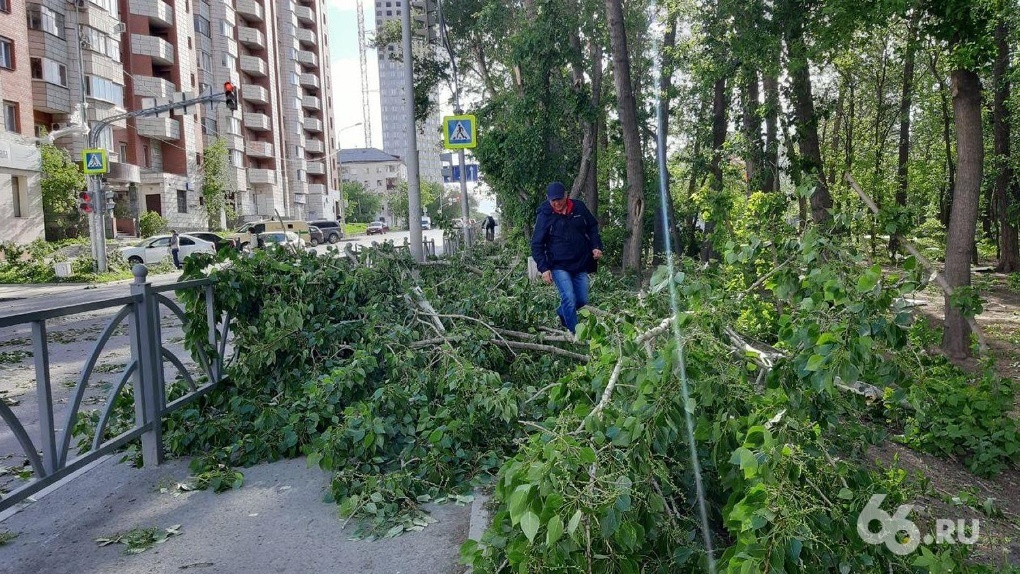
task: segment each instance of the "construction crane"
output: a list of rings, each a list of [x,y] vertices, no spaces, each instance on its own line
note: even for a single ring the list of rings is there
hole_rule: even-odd
[[[372,147],[372,137],[371,116],[369,98],[369,91],[366,49],[367,44],[364,17],[363,0],[357,0],[357,13],[358,35],[361,81],[363,112],[363,123],[365,147],[368,148]]]

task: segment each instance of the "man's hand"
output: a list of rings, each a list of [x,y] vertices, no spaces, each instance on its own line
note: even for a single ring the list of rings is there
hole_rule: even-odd
[[[542,278],[543,282],[547,284],[547,285],[552,284],[552,273],[550,269],[542,273]]]
[[[593,249],[592,253],[594,260],[598,260],[603,256],[603,252],[599,249],[595,248],[597,249]]]

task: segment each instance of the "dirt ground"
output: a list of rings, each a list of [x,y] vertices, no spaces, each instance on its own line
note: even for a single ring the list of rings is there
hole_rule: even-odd
[[[917,501],[919,520],[939,518],[964,519],[968,525],[972,519],[980,520],[980,535],[974,549],[974,559],[982,563],[1003,567],[1007,565],[1020,566],[1020,470],[1012,468],[991,479],[983,479],[973,474],[961,462],[918,452],[891,440],[870,451],[874,461],[885,467],[898,466],[927,484],[926,495]],[[984,310],[976,319],[988,345],[988,353],[995,358],[995,369],[1003,377],[1020,381],[1020,293],[1009,288],[1005,273],[979,272],[974,275],[972,283],[979,291],[984,301]],[[932,285],[915,297],[924,303],[917,309],[921,317],[935,326],[941,326],[944,314],[944,301],[941,290]],[[958,364],[967,371],[978,372],[981,358],[975,357]]]

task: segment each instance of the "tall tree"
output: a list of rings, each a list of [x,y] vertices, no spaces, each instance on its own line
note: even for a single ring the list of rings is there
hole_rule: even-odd
[[[204,150],[201,171],[201,192],[205,209],[207,214],[207,222],[210,230],[222,230],[226,225],[226,221],[233,218],[232,214],[227,213],[228,204],[226,200],[228,183],[227,170],[228,152],[223,138],[217,138]]]
[[[626,222],[628,233],[624,244],[622,262],[623,269],[627,271],[639,271],[641,267],[641,251],[644,232],[643,220],[644,210],[644,163],[634,86],[631,75],[630,56],[628,50],[622,0],[605,0],[609,35],[612,48],[613,73],[617,99],[617,109],[623,137],[624,151],[626,156],[627,208]]]
[[[83,219],[77,209],[77,194],[85,189],[85,176],[78,166],[71,159],[67,151],[52,144],[45,144],[40,147],[42,176],[40,185],[43,205],[44,227],[47,240],[56,240],[77,236],[83,226]]]
[[[899,136],[897,166],[897,184],[894,201],[898,209],[905,210],[907,205],[908,177],[908,169],[910,150],[910,129],[911,125],[910,116],[912,102],[916,44],[916,32],[921,12],[914,10],[908,24],[904,59],[902,85],[899,112]],[[892,257],[899,249],[898,240],[898,234],[892,233],[889,240],[889,251]]]
[[[818,130],[818,118],[815,109],[810,72],[810,61],[804,35],[805,6],[796,0],[787,0],[785,15],[786,20],[785,37],[787,48],[787,68],[791,81],[791,94],[797,125],[797,137],[801,167],[815,187],[810,199],[811,217],[816,224],[828,224],[832,218],[830,210],[834,206],[824,173]]]
[[[999,223],[999,261],[997,267],[997,271],[1009,273],[1020,270],[1020,249],[1018,249],[1018,232],[1012,212],[1016,207],[1016,195],[1010,191],[1018,184],[1015,180],[1011,160],[1011,123],[1010,110],[1011,82],[1009,74],[1010,62],[1010,52],[1008,42],[1010,34],[1008,15],[1000,13],[994,34],[996,53],[993,69],[993,82],[994,90],[992,114],[995,162],[994,207]]]
[[[674,66],[674,51],[676,40],[677,18],[676,14],[670,14],[661,50],[661,63],[659,81],[659,114],[660,121],[657,129],[659,137],[657,146],[666,141],[669,131],[669,121],[673,92],[671,84]],[[665,180],[662,187],[666,190],[665,197],[654,202],[655,214],[653,225],[653,264],[661,263],[662,257],[666,250],[665,241],[667,233],[670,237],[673,251],[679,255],[679,238],[677,233],[676,216],[670,187],[670,175],[667,168],[658,175]],[[665,153],[665,150],[660,150],[656,153]]]

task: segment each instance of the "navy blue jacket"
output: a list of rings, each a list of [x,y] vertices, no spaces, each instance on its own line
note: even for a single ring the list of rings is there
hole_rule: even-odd
[[[536,224],[531,243],[532,256],[540,273],[553,269],[564,270],[573,274],[594,270],[593,249],[603,250],[597,221],[582,201],[573,200],[573,209],[569,215],[556,214],[548,201],[541,203],[536,212]]]

